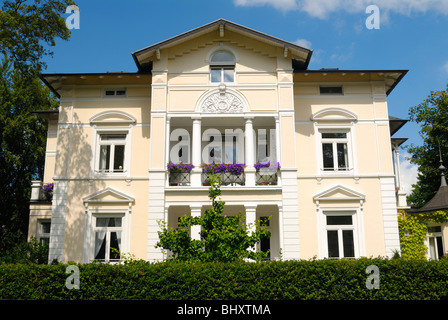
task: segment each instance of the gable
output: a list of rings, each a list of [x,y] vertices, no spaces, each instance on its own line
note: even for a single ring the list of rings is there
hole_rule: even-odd
[[[154,62],[161,59],[163,53],[169,49],[168,58],[173,59],[180,56],[186,55],[208,45],[212,45],[214,41],[220,41],[226,42],[236,41],[232,45],[244,47],[248,50],[253,50],[266,55],[273,54],[259,49],[263,46],[273,48],[276,56],[280,53],[285,58],[291,59],[292,65],[295,69],[306,69],[312,54],[312,50],[291,43],[248,28],[223,19],[218,20],[171,38],[132,53],[137,66],[140,71],[150,71]],[[185,48],[175,53],[171,48],[176,47],[181,48],[187,42],[194,43],[197,45]],[[245,37],[244,41],[238,41],[238,35]],[[207,37],[210,40],[204,42]],[[255,42],[259,45],[254,46]]]

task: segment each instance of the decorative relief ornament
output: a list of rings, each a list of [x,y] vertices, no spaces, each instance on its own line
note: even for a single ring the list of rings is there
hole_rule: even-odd
[[[205,99],[202,104],[201,111],[205,113],[240,113],[244,112],[244,105],[240,98],[234,94],[229,92],[226,92],[225,88],[220,87],[219,91],[212,94]]]

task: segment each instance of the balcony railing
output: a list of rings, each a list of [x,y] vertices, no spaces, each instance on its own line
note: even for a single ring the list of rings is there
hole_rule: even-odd
[[[190,186],[191,184],[190,178],[191,176],[190,172],[170,172],[169,175],[169,185],[172,186]]]
[[[215,174],[220,177],[221,182],[223,186],[244,186],[245,184],[245,176],[244,172],[237,174],[230,172],[220,172]],[[203,171],[201,180],[203,186],[208,186],[209,184],[208,177],[208,173],[204,172]]]
[[[256,173],[255,179],[256,185],[277,185],[278,183],[278,171],[261,170],[257,170]]]

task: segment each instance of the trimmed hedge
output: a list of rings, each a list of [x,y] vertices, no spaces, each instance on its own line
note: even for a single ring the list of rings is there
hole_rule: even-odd
[[[358,260],[332,260],[286,261],[255,263],[205,263],[199,264],[168,262],[151,264],[139,261],[124,265],[93,264],[78,264],[80,289],[67,289],[66,281],[70,274],[65,272],[68,265],[63,264],[47,265],[16,264],[0,264],[0,299],[27,300],[42,299],[61,300],[141,300],[145,299],[162,300],[289,300],[293,299],[332,300],[422,300],[427,299],[436,300],[448,298],[448,261],[415,261],[400,259],[360,259]],[[365,271],[370,264],[379,267],[379,288],[368,289],[365,284],[371,274]]]

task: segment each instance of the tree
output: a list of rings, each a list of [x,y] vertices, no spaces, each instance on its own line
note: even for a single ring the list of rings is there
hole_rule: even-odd
[[[70,33],[65,24],[63,15],[67,6],[75,3],[68,0],[37,0],[33,1],[19,0],[4,0],[0,12],[0,174],[0,254],[14,242],[23,240],[27,233],[29,209],[29,199],[32,179],[41,179],[43,175],[47,125],[46,121],[31,114],[34,110],[50,110],[58,107],[58,100],[39,79],[39,75],[47,65],[42,61],[44,57],[53,54],[50,48],[55,45],[56,38],[68,40]]]
[[[223,215],[225,203],[216,199],[222,194],[220,188],[221,182],[218,176],[210,173],[209,178],[210,185],[209,192],[209,197],[212,202],[212,208],[205,210],[204,215],[200,217],[182,216],[179,222],[179,227],[174,229],[168,227],[165,222],[161,222],[162,231],[159,232],[159,241],[155,246],[171,251],[174,259],[179,261],[202,262],[213,262],[211,261],[228,262],[242,260],[246,258],[258,261],[267,256],[267,252],[255,251],[255,246],[261,239],[270,237],[270,232],[267,231],[266,226],[259,221],[255,221],[255,225],[245,225],[244,216],[240,213],[236,216],[232,217]],[[196,225],[201,226],[200,236],[200,240],[196,240],[192,239],[189,233],[190,228]],[[254,231],[250,232],[253,227]]]
[[[419,146],[412,145],[408,148],[408,152],[412,155],[411,162],[419,165],[419,174],[412,194],[408,197],[408,201],[415,206],[422,206],[430,200],[438,190],[440,186],[440,172],[439,168],[440,164],[439,147],[447,168],[448,154],[448,84],[446,90],[433,92],[420,104],[409,109],[410,120],[415,122],[421,125],[420,135],[423,140],[423,145]]]

